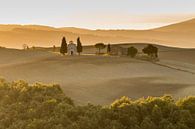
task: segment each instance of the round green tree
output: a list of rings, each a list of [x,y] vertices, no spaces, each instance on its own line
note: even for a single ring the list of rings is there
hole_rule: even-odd
[[[99,54],[101,53],[101,49],[103,49],[107,46],[103,43],[99,43],[95,44],[95,46],[98,50]]]
[[[158,58],[158,48],[154,46],[151,44],[150,44],[147,46],[142,50],[143,52],[144,53],[153,58],[153,57]]]
[[[138,51],[135,47],[129,47],[128,50],[128,56],[131,56],[133,58],[137,55]]]

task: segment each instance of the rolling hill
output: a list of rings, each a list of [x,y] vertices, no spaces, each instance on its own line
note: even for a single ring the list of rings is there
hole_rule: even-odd
[[[195,95],[195,62],[194,57],[195,53],[195,49],[190,49],[176,48],[157,45],[159,49],[159,55],[160,61],[157,63],[153,63],[127,57],[109,56],[98,56],[90,54],[84,54],[80,56],[62,56],[58,53],[40,49],[38,50],[28,50],[28,51],[13,49],[0,48],[0,76],[10,81],[17,80],[25,80],[31,83],[39,82],[46,83],[55,83],[60,84],[66,95],[67,95],[74,99],[77,104],[85,104],[89,102],[95,104],[101,104],[105,105],[109,104],[121,96],[127,96],[134,99],[142,97],[153,96],[160,96],[166,94],[172,94],[176,98],[192,95]],[[148,44],[123,44],[123,47],[134,46],[140,50],[142,48]],[[95,52],[94,46],[84,47],[84,53]]]
[[[70,27],[56,28],[47,26],[33,25],[0,25],[0,46],[11,47],[22,48],[22,44],[27,44],[30,46],[48,46],[59,45],[61,41],[62,36],[66,36],[67,40],[71,40],[75,41],[78,36],[80,36],[82,41],[84,45],[94,44],[98,42],[113,43],[113,44],[117,43],[136,42],[144,43],[147,42],[159,44],[164,45],[180,47],[191,47],[195,48],[195,19],[167,26],[149,30],[93,30],[78,28]]]

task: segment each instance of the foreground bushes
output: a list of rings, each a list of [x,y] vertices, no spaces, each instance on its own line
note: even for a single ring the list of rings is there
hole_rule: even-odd
[[[134,101],[126,97],[122,97],[121,99],[117,100],[107,107],[97,106],[89,104],[85,106],[75,106],[72,100],[66,96],[58,85],[50,85],[36,84],[31,86],[27,83],[23,81],[8,83],[3,80],[0,80],[0,129],[195,129],[195,97],[190,97],[182,99],[177,102],[174,101],[172,97],[168,96],[158,97],[149,97],[145,100],[144,98]]]

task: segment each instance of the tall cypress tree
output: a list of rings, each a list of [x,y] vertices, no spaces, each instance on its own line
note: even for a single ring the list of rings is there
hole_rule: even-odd
[[[83,50],[82,44],[80,40],[80,37],[78,37],[77,40],[77,51],[79,54],[80,56],[80,54]]]
[[[109,43],[107,46],[107,54],[110,54],[111,50],[111,45]]]
[[[65,55],[66,52],[67,54],[67,46],[66,39],[67,38],[63,37],[61,45],[60,52],[61,54]]]

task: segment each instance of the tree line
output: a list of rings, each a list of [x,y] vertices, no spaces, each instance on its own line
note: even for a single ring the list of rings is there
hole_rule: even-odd
[[[142,51],[143,53],[148,55],[150,57],[154,58],[158,58],[158,48],[151,44],[148,44],[147,46],[142,49]],[[127,56],[129,56],[133,58],[138,54],[138,49],[132,46],[128,48],[127,51]],[[96,44],[95,45],[95,46],[98,50],[98,54],[101,54],[101,49],[102,49],[106,48],[106,45],[103,43],[98,43]],[[108,43],[107,48],[107,54],[110,54],[112,50],[111,49],[111,45],[109,44]]]
[[[23,81],[18,81],[9,83],[2,79],[0,79],[0,129],[195,129],[195,96],[188,97],[179,99],[177,102],[172,97],[167,95],[160,97],[154,97],[142,98],[135,100],[133,100],[127,97],[123,97],[115,101],[110,105],[104,106],[89,104],[82,106],[76,106],[73,100],[65,95],[59,85],[47,85],[38,83],[31,85]]]
[[[158,48],[151,44],[148,44],[147,46],[142,49],[142,52],[152,58],[158,58]],[[101,50],[106,48],[107,46],[107,54],[109,54],[110,55],[112,51],[111,45],[110,44],[106,45],[103,43],[98,43],[94,45],[98,50],[98,54],[101,54]],[[61,43],[60,52],[63,56],[64,55],[68,52],[68,45],[66,41],[66,39],[67,38],[63,37]],[[133,58],[138,54],[138,49],[135,47],[132,46],[127,49],[127,56],[129,56]],[[77,40],[77,51],[79,55],[83,52],[83,48],[82,44],[80,40],[80,37],[78,37]],[[29,50],[30,48],[27,44],[23,44],[23,49],[25,50]],[[56,51],[56,47],[54,44],[53,49],[54,53]],[[35,46],[31,46],[33,47],[31,49],[35,50]]]

